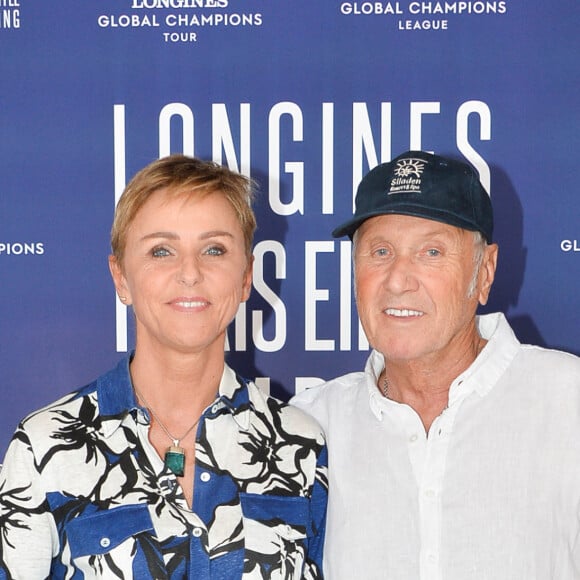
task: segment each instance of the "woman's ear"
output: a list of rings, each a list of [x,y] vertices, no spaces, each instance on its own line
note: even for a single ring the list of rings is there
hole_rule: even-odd
[[[108,259],[109,268],[115,287],[117,293],[122,303],[129,306],[132,302],[130,292],[126,282],[122,267],[116,256],[110,255]]]
[[[246,270],[244,274],[242,292],[242,302],[246,302],[249,298],[251,292],[253,279],[253,271],[254,255],[250,256]]]

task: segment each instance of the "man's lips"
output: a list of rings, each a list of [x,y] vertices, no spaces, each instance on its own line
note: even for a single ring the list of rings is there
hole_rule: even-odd
[[[383,311],[388,315],[398,318],[416,318],[424,316],[424,312],[416,310],[405,308],[400,309],[398,308],[388,308]]]

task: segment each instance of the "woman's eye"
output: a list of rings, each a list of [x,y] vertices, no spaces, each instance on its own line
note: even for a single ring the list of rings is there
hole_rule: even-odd
[[[223,247],[219,246],[211,246],[206,249],[205,253],[212,256],[217,256],[221,255],[225,253],[225,249]]]
[[[152,256],[156,258],[169,256],[170,254],[169,250],[167,248],[163,247],[157,247],[152,249],[151,254]]]

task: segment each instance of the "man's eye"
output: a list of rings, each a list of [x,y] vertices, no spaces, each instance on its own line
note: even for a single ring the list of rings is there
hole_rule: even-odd
[[[440,250],[433,248],[427,250],[427,255],[431,257],[436,257],[441,255],[441,254]]]
[[[379,248],[373,251],[374,255],[378,256],[379,257],[387,256],[389,252],[388,251],[386,248]]]

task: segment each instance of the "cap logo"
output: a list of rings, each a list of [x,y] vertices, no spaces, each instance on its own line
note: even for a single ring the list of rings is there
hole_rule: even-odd
[[[399,160],[394,170],[394,176],[390,183],[389,195],[400,193],[416,193],[421,191],[421,177],[426,163],[424,160],[415,158],[405,158]]]

